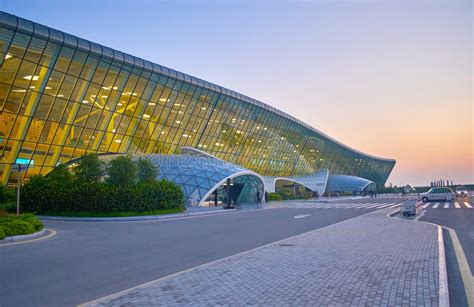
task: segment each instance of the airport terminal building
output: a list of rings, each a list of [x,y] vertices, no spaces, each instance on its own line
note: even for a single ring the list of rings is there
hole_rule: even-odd
[[[358,191],[384,184],[395,164],[395,160],[375,157],[350,148],[297,119],[264,103],[230,90],[171,69],[0,11],[0,174],[3,185],[11,184],[35,174],[46,174],[60,163],[69,163],[87,153],[99,153],[104,159],[120,153],[147,157],[160,168],[160,177],[169,179],[181,185],[190,205],[201,205],[221,186],[230,179],[239,189],[236,198],[243,203],[261,199],[264,191],[274,192],[280,182],[293,182],[321,195],[326,191]],[[30,165],[26,171],[18,173],[15,166],[19,164]]]

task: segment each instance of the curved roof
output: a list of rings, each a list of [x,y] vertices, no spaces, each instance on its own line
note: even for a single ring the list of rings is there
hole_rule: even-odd
[[[276,176],[278,177],[264,176],[263,178],[265,182],[265,189],[269,192],[275,192],[276,180],[285,180],[297,183],[304,186],[314,192],[318,192],[319,195],[322,195],[325,191],[329,174],[329,169],[322,169],[312,174],[301,176],[290,176],[284,177]]]
[[[333,192],[331,191],[344,192],[351,192],[355,190],[360,191],[364,190],[367,187],[372,184],[375,185],[374,182],[361,177],[345,175],[329,175],[327,185],[327,190]]]
[[[318,134],[327,140],[356,153],[370,158],[390,162],[395,162],[395,160],[380,157],[368,154],[353,148],[338,141],[317,129],[286,113],[267,104],[237,92],[181,72],[172,69],[116,50],[63,32],[4,12],[0,12],[0,25],[21,32],[34,35],[51,41],[87,52],[93,53],[104,58],[119,62],[126,63],[141,68],[150,72],[155,72],[215,91],[257,106],[273,113],[277,114],[294,122]]]

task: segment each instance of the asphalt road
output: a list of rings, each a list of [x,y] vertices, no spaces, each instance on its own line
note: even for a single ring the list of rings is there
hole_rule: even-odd
[[[455,231],[467,260],[470,272],[474,272],[474,196],[467,198],[458,198],[454,201],[461,205],[457,209],[451,202],[448,208],[444,208],[444,202],[435,209],[432,204],[428,206],[424,214],[419,220],[433,223],[451,228]],[[447,262],[448,280],[451,306],[467,306],[467,299],[461,275],[462,268],[456,256],[454,244],[449,232],[444,230],[445,245]],[[465,201],[473,207],[472,209],[464,205]]]
[[[376,206],[372,208],[342,208],[336,209],[286,208],[246,211],[227,214],[164,221],[142,222],[87,223],[69,222],[46,222],[46,227],[54,229],[59,233],[54,237],[36,242],[0,247],[0,306],[36,306],[40,305],[55,306],[73,305],[82,303],[205,263],[348,219],[376,210]],[[302,218],[293,218],[302,214],[310,214]],[[384,199],[367,200],[380,203]]]

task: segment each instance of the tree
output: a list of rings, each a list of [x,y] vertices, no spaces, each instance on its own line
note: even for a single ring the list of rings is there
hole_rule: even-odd
[[[75,169],[75,175],[77,179],[85,182],[92,183],[97,183],[104,175],[103,162],[99,160],[96,154],[87,154],[82,156],[78,162],[77,161],[78,165]]]
[[[73,175],[68,169],[66,164],[61,164],[57,166],[48,174],[48,178],[55,180],[59,182],[68,182],[72,181],[73,177]]]
[[[148,160],[144,158],[139,158],[137,162],[138,172],[138,179],[141,181],[148,182],[152,182],[156,181],[158,174],[158,167],[154,165]]]
[[[120,156],[110,161],[107,171],[109,176],[108,182],[112,184],[119,185],[134,185],[137,181],[137,173],[138,175],[137,164],[128,156]]]

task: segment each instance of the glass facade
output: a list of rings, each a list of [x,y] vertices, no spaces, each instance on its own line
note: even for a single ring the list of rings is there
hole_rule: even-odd
[[[190,151],[189,153],[176,155],[172,154],[163,155],[159,154],[140,155],[132,156],[133,159],[140,158],[146,159],[151,167],[158,169],[158,179],[166,179],[175,183],[180,186],[184,194],[187,206],[202,206],[214,190],[221,188],[225,185],[227,179],[231,179],[232,185],[235,186],[239,185],[242,189],[235,193],[235,203],[255,203],[264,196],[264,184],[263,179],[260,175],[242,167],[215,158],[211,156],[200,155]],[[98,156],[101,160],[107,163],[116,158],[119,154],[106,154]]]
[[[15,183],[18,174],[12,173],[12,165],[20,158],[35,164],[20,176],[28,177],[34,174],[50,172],[58,163],[64,163],[87,153],[176,154],[184,146],[200,149],[226,161],[239,165],[266,176],[301,176],[328,168],[331,174],[345,174],[367,178],[379,184],[384,184],[396,161],[371,156],[347,147],[308,125],[275,108],[235,92],[176,71],[14,16],[0,11],[0,174],[3,184]]]

